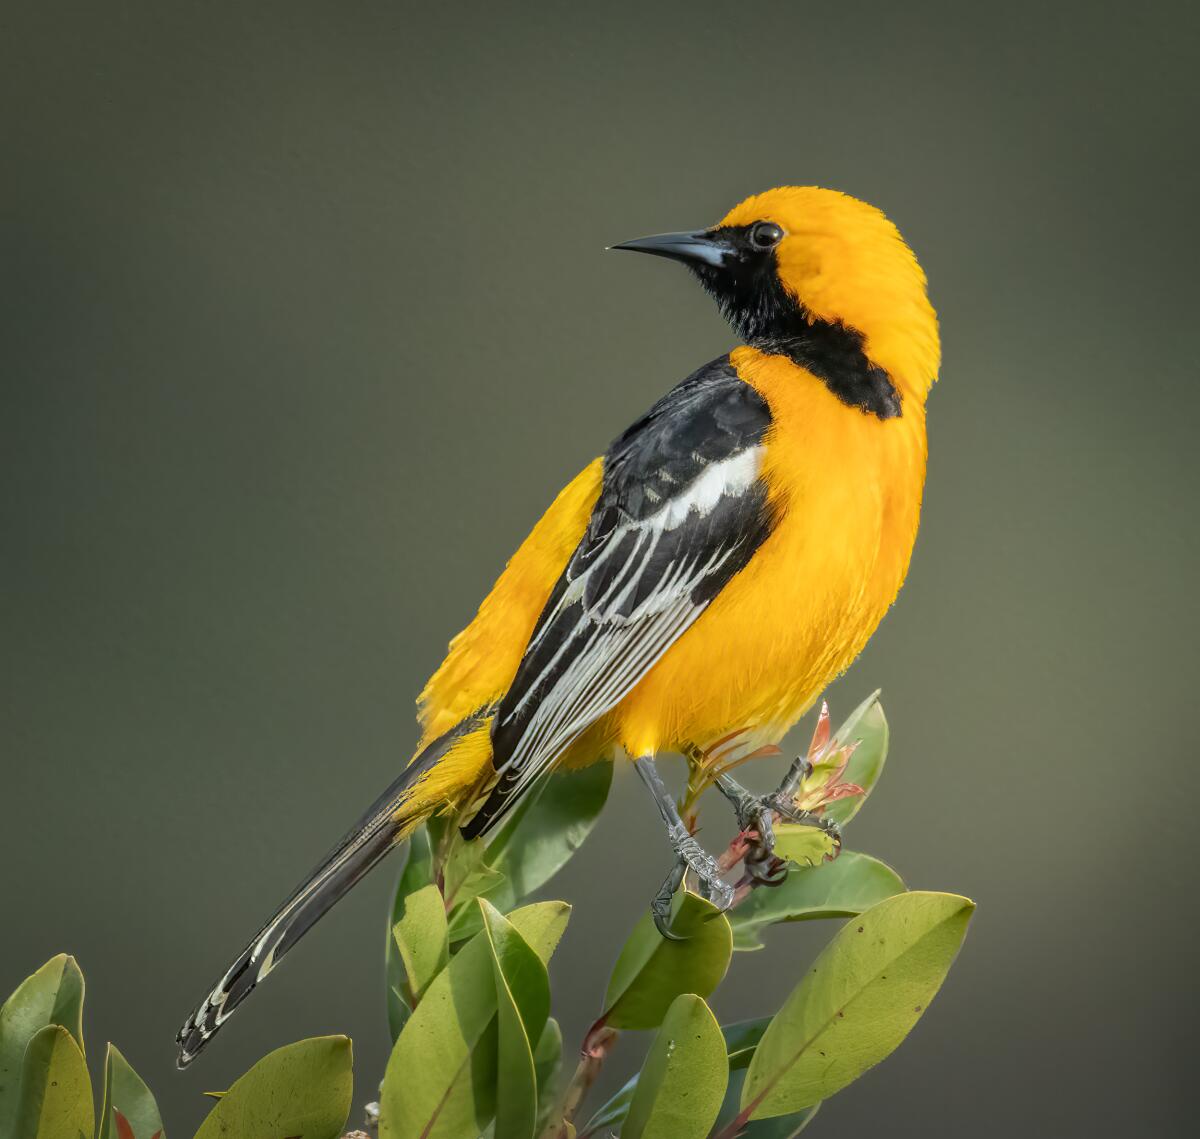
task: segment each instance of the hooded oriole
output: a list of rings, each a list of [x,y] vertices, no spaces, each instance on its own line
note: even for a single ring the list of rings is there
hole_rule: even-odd
[[[408,767],[242,952],[179,1033],[181,1067],[191,1061],[245,997],[316,920],[387,852],[432,813],[475,811],[462,830],[469,839],[486,833],[549,768],[586,764],[623,748],[656,796],[681,868],[695,870],[708,894],[727,904],[728,888],[683,825],[652,764],[657,753],[690,751],[739,730],[762,742],[778,739],[858,654],[899,592],[916,536],[926,463],[925,400],[939,367],[939,336],[923,272],[893,224],[877,209],[844,194],[813,187],[785,187],[746,199],[712,229],[652,236],[615,246],[681,261],[693,272],[742,340],[741,346],[707,364],[672,389],[563,489],[515,554],[418,699],[423,737]],[[740,813],[754,817],[755,804],[740,797]]]

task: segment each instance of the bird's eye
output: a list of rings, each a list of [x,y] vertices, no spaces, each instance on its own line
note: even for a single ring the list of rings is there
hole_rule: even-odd
[[[775,247],[784,238],[784,232],[780,226],[772,222],[760,221],[751,226],[749,233],[749,239],[752,246],[759,250],[767,250]]]

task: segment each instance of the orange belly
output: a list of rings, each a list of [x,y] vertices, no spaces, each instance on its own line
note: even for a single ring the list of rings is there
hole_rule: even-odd
[[[776,421],[768,438],[763,471],[777,519],[774,532],[744,568],[606,720],[604,731],[634,756],[704,744],[735,730],[749,727],[768,740],[780,737],[860,652],[898,593],[908,566],[917,530],[926,459],[924,408],[906,406],[901,417],[884,421],[841,404],[822,382],[782,358],[742,347],[732,354],[739,374],[765,397]]]

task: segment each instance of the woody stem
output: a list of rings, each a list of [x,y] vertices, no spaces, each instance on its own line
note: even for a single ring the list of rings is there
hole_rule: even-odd
[[[564,1091],[559,1110],[554,1114],[542,1135],[542,1139],[568,1139],[568,1127],[597,1079],[605,1062],[619,1035],[617,1031],[597,1022],[586,1035],[580,1049],[580,1060],[574,1075]],[[577,1139],[586,1139],[586,1134],[580,1134]]]

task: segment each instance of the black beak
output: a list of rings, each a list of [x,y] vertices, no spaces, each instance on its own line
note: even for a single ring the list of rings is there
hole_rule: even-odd
[[[657,234],[613,245],[610,249],[635,251],[689,263],[700,263],[718,267],[724,265],[726,256],[733,251],[728,243],[706,231]]]

